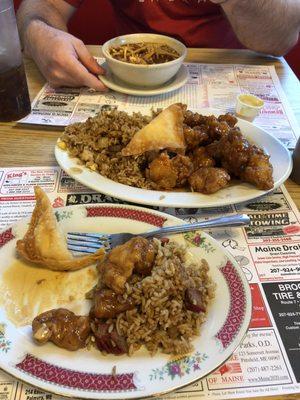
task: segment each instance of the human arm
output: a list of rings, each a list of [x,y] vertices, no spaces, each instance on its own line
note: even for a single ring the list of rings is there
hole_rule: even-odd
[[[67,32],[67,23],[76,9],[63,0],[23,0],[17,14],[18,25],[21,39],[24,48],[25,54],[32,57],[45,77],[52,86],[70,86],[72,87],[85,86],[102,91],[107,90],[101,82],[95,75],[103,73],[103,69],[98,64],[88,51],[83,42]]]
[[[210,0],[215,3],[220,4],[229,20],[236,35],[242,44],[248,48],[253,50],[278,56],[285,54],[296,44],[299,36],[300,24],[300,0]]]

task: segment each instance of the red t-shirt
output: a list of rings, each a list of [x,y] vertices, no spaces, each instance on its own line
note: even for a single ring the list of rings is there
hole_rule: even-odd
[[[231,48],[238,48],[242,47],[238,41],[228,21],[222,11],[221,7],[205,0],[110,0],[115,12],[116,20],[116,27],[118,34],[134,33],[139,32],[154,32],[168,35],[177,38],[183,42],[189,47]],[[64,0],[77,8],[86,0]],[[100,1],[99,8],[99,18],[101,18],[100,13],[101,8]]]

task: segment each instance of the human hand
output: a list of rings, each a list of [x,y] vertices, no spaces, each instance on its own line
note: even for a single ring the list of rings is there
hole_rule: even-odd
[[[40,70],[51,86],[56,87],[62,86],[77,87],[85,86],[100,91],[108,91],[105,85],[94,75],[104,74],[105,70],[100,66],[89,52],[83,42],[72,35],[68,33],[54,28],[41,21],[37,20],[31,22],[27,29],[25,36],[25,53],[27,53],[34,59]]]

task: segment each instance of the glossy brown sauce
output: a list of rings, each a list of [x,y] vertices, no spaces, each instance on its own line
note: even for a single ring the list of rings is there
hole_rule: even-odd
[[[76,301],[85,299],[85,293],[89,291],[97,282],[98,275],[94,266],[88,267],[78,271],[70,272],[57,272],[30,265],[18,260],[13,263],[3,274],[0,284],[0,302],[5,308],[7,317],[17,326],[23,326],[31,323],[34,317],[47,310],[58,307],[66,307],[80,313]]]

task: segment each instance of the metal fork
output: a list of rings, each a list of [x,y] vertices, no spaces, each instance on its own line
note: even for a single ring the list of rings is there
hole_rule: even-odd
[[[217,227],[238,226],[244,226],[249,224],[250,218],[244,214],[236,214],[236,215],[217,218],[205,221],[174,226],[164,227],[159,229],[136,234],[128,233],[107,234],[103,233],[91,233],[69,232],[67,235],[67,241],[68,249],[75,252],[94,253],[97,249],[102,248],[109,250],[116,246],[124,243],[135,236],[141,236],[146,238],[151,237],[159,237],[164,236],[207,228]]]

